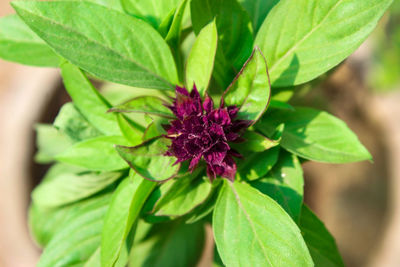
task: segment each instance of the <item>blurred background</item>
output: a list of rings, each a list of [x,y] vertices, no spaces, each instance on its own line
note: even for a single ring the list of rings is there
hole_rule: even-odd
[[[305,200],[324,222],[335,238],[347,266],[388,267],[400,267],[400,1],[395,1],[391,8],[381,21],[378,27],[366,42],[347,60],[324,77],[297,89],[292,103],[324,109],[344,120],[371,152],[375,161],[341,165],[334,165],[311,162],[304,163],[306,184]],[[41,252],[29,236],[29,230],[27,224],[27,213],[32,189],[40,180],[48,166],[37,165],[32,161],[35,150],[35,141],[34,124],[39,123],[52,123],[61,105],[69,100],[62,86],[58,70],[27,67],[0,60],[0,267],[27,267],[34,266]],[[8,0],[0,0],[0,17],[12,13]]]

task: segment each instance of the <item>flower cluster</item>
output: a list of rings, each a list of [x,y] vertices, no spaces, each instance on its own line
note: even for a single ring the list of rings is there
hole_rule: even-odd
[[[173,156],[177,158],[176,164],[185,161],[190,160],[189,170],[193,170],[198,165],[201,159],[205,160],[207,167],[207,174],[211,180],[219,176],[234,180],[237,168],[233,157],[240,157],[241,155],[229,146],[229,142],[240,142],[244,140],[239,135],[251,124],[250,121],[236,119],[239,108],[235,106],[224,107],[223,102],[219,108],[214,108],[214,102],[207,94],[203,102],[195,85],[189,94],[188,89],[176,86],[176,97],[173,102],[173,105],[168,106],[177,118],[164,128],[167,132],[167,137],[173,141],[166,154],[168,156]]]

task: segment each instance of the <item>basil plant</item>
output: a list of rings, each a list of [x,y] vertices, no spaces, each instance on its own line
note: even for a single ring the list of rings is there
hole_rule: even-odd
[[[326,112],[306,107],[293,106],[288,102],[297,86],[307,83],[336,66],[357,49],[372,31],[393,0],[109,0],[63,1],[16,1],[11,3],[17,14],[0,18],[0,57],[7,60],[35,66],[60,68],[65,87],[72,100],[61,108],[52,125],[38,124],[38,162],[52,164],[40,185],[33,191],[29,220],[32,235],[44,251],[37,266],[45,267],[64,266],[148,266],[177,267],[196,266],[204,252],[214,244],[204,242],[212,237],[204,231],[211,224],[215,244],[213,266],[344,266],[335,242],[323,224],[303,202],[304,183],[301,162],[308,160],[330,163],[343,163],[371,160],[370,154],[344,122]],[[95,89],[93,81],[103,88]]]

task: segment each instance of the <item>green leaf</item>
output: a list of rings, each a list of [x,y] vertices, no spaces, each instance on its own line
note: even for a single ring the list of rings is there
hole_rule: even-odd
[[[196,41],[193,45],[187,60],[186,67],[186,84],[187,88],[193,88],[194,83],[195,84],[201,96],[204,96],[209,84],[212,74],[214,66],[214,62],[217,49],[218,37],[216,25],[215,20],[214,20],[202,29],[197,37]]]
[[[100,191],[117,180],[122,174],[117,172],[99,173],[88,172],[84,170],[70,170],[59,174],[50,181],[43,183],[36,187],[32,194],[32,199],[39,205],[43,207],[55,207],[71,203],[90,196]]]
[[[106,114],[107,111],[111,106],[98,92],[80,69],[68,62],[64,62],[61,66],[62,76],[66,89],[78,110],[85,116],[85,118],[101,132],[110,135],[120,135],[121,133],[118,126],[117,119],[115,114]]]
[[[162,137],[152,139],[145,142],[140,145],[132,147],[118,146],[116,148],[121,157],[140,175],[149,180],[158,182],[170,179],[176,176],[179,170],[180,166],[179,164],[173,165],[176,160],[174,157],[165,156],[170,141],[167,139]]]
[[[96,138],[90,139],[77,143],[62,153],[57,155],[56,159],[62,162],[89,169],[95,171],[113,171],[128,168],[128,166],[124,160],[122,160],[115,149],[115,145],[129,143],[123,137],[117,136],[102,136]]]
[[[243,152],[241,151],[256,152],[262,152],[278,145],[280,140],[273,140],[266,137],[259,133],[254,131],[248,130],[241,137],[245,139],[246,141],[241,144],[232,144],[231,146],[237,150]]]
[[[271,10],[280,0],[238,0],[241,5],[245,8],[248,13],[250,18],[251,18],[255,34],[257,32],[265,19]]]
[[[132,171],[131,172],[131,176],[127,178],[119,185],[112,198],[111,203],[106,215],[102,232],[101,247],[101,266],[103,267],[114,266],[114,264],[118,259],[125,241],[135,221],[136,221],[144,203],[156,185],[156,183],[144,179]]]
[[[167,187],[167,190],[158,199],[153,208],[152,212],[157,216],[163,216],[178,217],[186,214],[194,210],[198,206],[205,202],[209,195],[212,187],[207,177],[200,177],[197,175],[190,174],[183,177],[179,177],[176,181],[172,180],[162,184],[160,190],[163,191],[162,187]],[[157,190],[153,194],[159,193]]]
[[[141,126],[128,118],[121,114],[118,114],[117,118],[118,122],[118,124],[123,135],[126,139],[127,140],[129,140],[131,145],[137,145],[141,143],[142,142],[142,138],[144,133]]]
[[[240,179],[244,179],[252,181],[260,178],[264,176],[271,170],[278,160],[279,149],[280,148],[277,147],[261,152],[256,153],[252,152],[242,153],[244,157],[242,160],[238,161],[238,171],[237,175],[238,175]]]
[[[181,35],[182,22],[186,6],[188,0],[181,0],[181,1],[175,13],[170,27],[167,35],[165,38],[166,41],[175,51],[178,47]]]
[[[218,251],[225,265],[230,266],[313,266],[312,260],[305,243],[298,228],[287,213],[272,199],[261,193],[247,184],[238,182],[232,183],[225,181],[216,204],[213,217],[213,230]]]
[[[65,135],[51,125],[43,124],[37,124],[35,128],[37,135],[36,140],[38,151],[35,157],[35,161],[39,163],[49,163],[53,161],[56,155],[63,152],[71,146],[72,146],[72,141]]]
[[[344,265],[334,239],[324,225],[310,209],[304,204],[301,212],[300,223],[300,228],[302,232],[304,239],[309,250],[316,267],[344,267]]]
[[[202,223],[192,224],[183,224],[183,223],[175,221],[171,223],[158,225],[157,231],[144,241],[135,245],[132,250],[130,257],[130,267],[181,267],[196,266],[202,253],[204,244],[204,227]]]
[[[193,28],[194,32],[197,34],[207,25],[215,19],[218,32],[218,47],[216,55],[215,68],[214,76],[223,88],[231,82],[234,77],[236,70],[239,70],[250,55],[253,47],[253,40],[251,22],[246,11],[242,7],[236,0],[191,0],[191,13]]]
[[[95,253],[100,243],[100,236],[103,223],[103,218],[107,209],[110,199],[110,194],[106,194],[73,205],[68,212],[68,216],[55,233],[51,240],[45,248],[37,265],[39,267],[70,266],[81,266]]]
[[[44,40],[59,54],[79,67],[100,78],[118,83],[146,88],[170,89],[172,84],[178,84],[177,72],[174,61],[168,46],[156,30],[146,23],[140,20],[97,4],[88,2],[62,1],[49,2],[35,1],[21,1],[12,3],[19,16]],[[97,23],[88,23],[89,20]]]
[[[154,96],[140,96],[127,101],[127,102],[121,104],[114,107],[109,110],[111,112],[119,112],[130,113],[128,112],[137,113],[142,113],[146,114],[159,116],[171,119],[175,118],[174,116],[169,108],[167,107],[168,103],[164,99]]]
[[[240,107],[238,115],[238,118],[253,121],[254,123],[260,118],[267,108],[270,99],[271,89],[267,64],[265,59],[258,47],[256,47],[253,52],[253,53],[243,67],[233,82],[226,91],[223,96],[224,102],[228,105],[234,105]]]
[[[297,85],[312,80],[337,65],[358,48],[375,27],[378,21],[392,2],[392,0],[350,0],[346,1],[340,0],[328,0],[324,1],[304,0],[295,1],[289,0],[281,0],[269,14],[258,32],[255,42],[261,49],[268,60],[272,83],[273,87],[279,87]]]
[[[157,0],[150,0],[146,1],[138,0],[121,0],[121,4],[126,12],[136,17],[143,19],[157,29],[161,23],[179,4],[180,0],[165,0],[161,1]]]
[[[307,108],[296,107],[296,111],[282,110],[273,110],[265,115],[255,127],[267,136],[271,134],[279,124],[284,123],[285,125],[280,144],[285,149],[301,157],[316,161],[332,163],[342,163],[353,162],[371,159],[371,156],[365,147],[360,142],[357,137],[347,126],[343,121],[323,111]]]
[[[266,176],[250,184],[264,194],[269,196],[282,206],[288,214],[292,217],[294,221],[298,222],[300,215],[303,202],[303,193],[304,181],[302,167],[297,157],[293,154],[282,152],[278,162],[274,167]]]
[[[282,101],[271,99],[269,104],[269,108],[282,109],[293,110],[291,111],[295,110],[293,106],[292,106],[288,103]]]
[[[91,125],[75,107],[74,104],[69,102],[63,105],[58,114],[54,122],[54,127],[58,129],[62,133],[66,135],[75,142],[77,142],[96,137],[100,136],[102,134],[98,130]]]
[[[0,58],[10,61],[33,66],[52,67],[56,67],[59,65],[60,59],[50,48],[49,46],[34,33],[29,28],[17,15],[11,15],[0,18]]]

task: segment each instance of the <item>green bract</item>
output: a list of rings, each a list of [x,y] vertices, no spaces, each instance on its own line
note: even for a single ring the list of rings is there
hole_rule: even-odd
[[[216,245],[214,266],[322,266],[343,266],[335,241],[324,226],[303,202],[304,183],[301,159],[332,163],[345,163],[371,159],[371,155],[344,122],[324,111],[292,105],[289,101],[296,85],[308,82],[336,66],[354,51],[372,31],[392,0],[161,0],[115,0],[65,1],[19,1],[11,3],[18,14],[0,18],[0,58],[28,65],[60,68],[65,87],[72,100],[61,108],[53,125],[42,124],[36,125],[38,149],[35,159],[42,163],[54,163],[41,183],[33,192],[29,219],[32,235],[44,250],[38,265],[43,267],[64,266],[137,266],[184,267],[197,265],[204,248],[205,226],[211,223]]]

